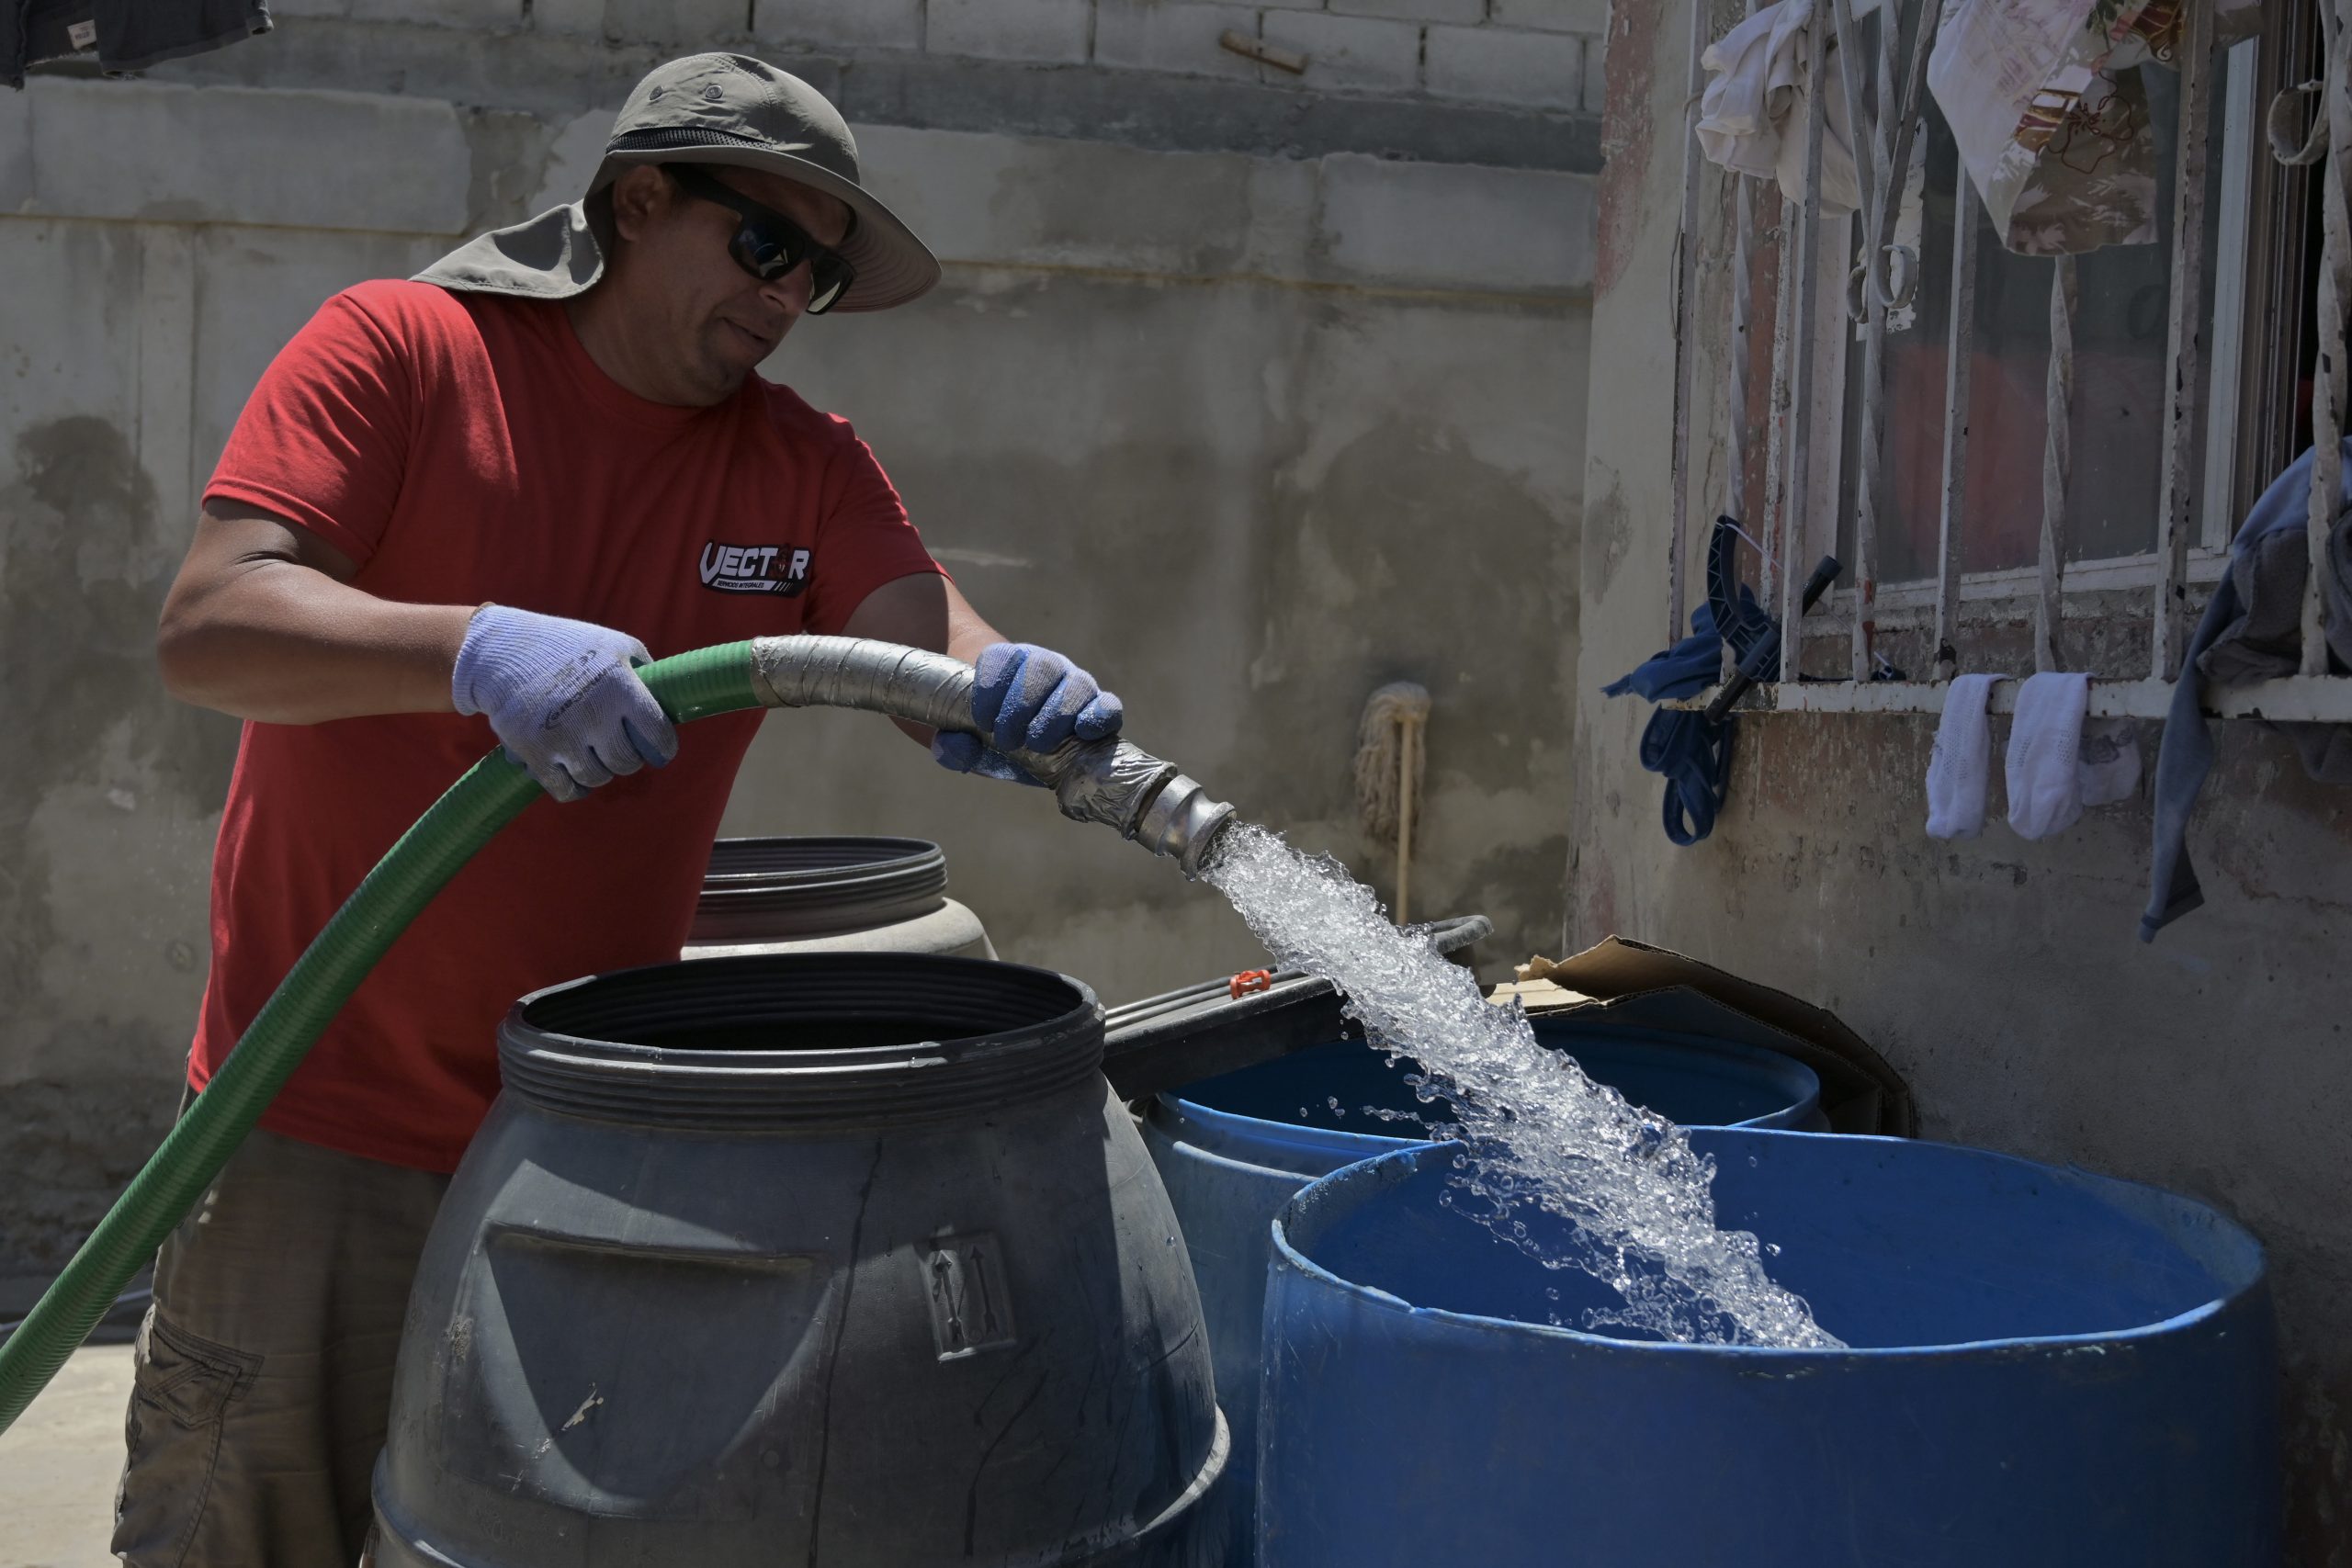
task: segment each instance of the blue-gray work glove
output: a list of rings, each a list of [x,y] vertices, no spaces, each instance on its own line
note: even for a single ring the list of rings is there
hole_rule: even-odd
[[[652,660],[645,646],[632,636],[599,626],[491,604],[474,615],[456,662],[451,687],[458,713],[486,715],[508,755],[527,769],[550,796],[567,802],[646,764],[665,765],[677,752],[676,730],[634,669]]]
[[[977,664],[972,715],[987,738],[943,730],[934,735],[932,752],[943,767],[1042,787],[1042,782],[1012,761],[1006,753],[1021,749],[1047,753],[1073,737],[1091,741],[1117,734],[1123,720],[1123,706],[1116,695],[1102,690],[1092,676],[1058,653],[1029,643],[1001,643],[985,649]]]

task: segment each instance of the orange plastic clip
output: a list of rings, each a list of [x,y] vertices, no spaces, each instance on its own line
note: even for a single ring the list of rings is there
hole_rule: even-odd
[[[1271,971],[1260,969],[1241,972],[1231,977],[1228,987],[1231,998],[1238,999],[1248,994],[1269,990],[1273,983]]]

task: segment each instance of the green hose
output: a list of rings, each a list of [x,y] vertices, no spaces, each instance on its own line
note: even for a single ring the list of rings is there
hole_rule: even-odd
[[[463,864],[541,792],[531,775],[500,751],[477,762],[393,845],[302,954],[208,1084],[31,1312],[0,1346],[0,1432],[11,1426],[101,1319],[125,1285],[200,1198],[328,1023],[391,944]],[[677,723],[756,706],[750,642],[736,642],[690,652],[645,666],[639,674]]]

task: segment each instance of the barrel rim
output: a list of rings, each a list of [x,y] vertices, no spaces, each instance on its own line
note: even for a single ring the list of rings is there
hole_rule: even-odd
[[[2267,1256],[2257,1236],[2236,1220],[2208,1203],[2148,1184],[1973,1146],[1870,1134],[1802,1132],[1785,1129],[1713,1128],[1693,1130],[1693,1138],[1833,1139],[1917,1150],[1960,1151],[2063,1178],[2153,1197],[2209,1216],[2249,1258],[2245,1277],[2219,1295],[2170,1317],[2128,1327],[2065,1335],[2015,1337],[1907,1346],[1811,1348],[1627,1340],[1567,1327],[1413,1304],[1387,1291],[1344,1279],[1302,1253],[1289,1239],[1288,1224],[1306,1206],[1331,1201],[1331,1195],[1352,1186],[1399,1182],[1385,1168],[1402,1164],[1417,1174],[1423,1160],[1441,1156],[1449,1160],[1467,1146],[1459,1141],[1417,1144],[1346,1166],[1308,1184],[1284,1204],[1270,1224],[1272,1275],[1289,1269],[1377,1312],[1440,1322],[1477,1332],[1566,1340],[1590,1353],[1756,1358],[1826,1365],[1854,1360],[1975,1359],[1988,1353],[2056,1355],[2127,1341],[2154,1340],[2239,1310],[2268,1289]]]
[[[867,1120],[954,1119],[1038,1097],[1099,1075],[1102,1036],[1101,1003],[1084,982],[1055,971],[998,961],[937,954],[877,952],[743,954],[673,961],[587,976],[533,991],[513,1004],[498,1028],[498,1050],[504,1089],[545,1111],[597,1119],[727,1130],[842,1125]],[[775,1020],[851,1021],[919,1014],[924,1000],[976,1006],[975,986],[1046,1004],[1036,1017],[962,1035],[871,1045],[771,1050],[718,1050],[650,1044],[580,1032],[577,1021],[545,1015],[605,991],[616,1011],[633,1005],[679,1025],[765,1003]]]
[[[1222,1109],[1186,1097],[1180,1089],[1154,1095],[1145,1117],[1156,1128],[1200,1151],[1229,1162],[1281,1174],[1306,1174],[1245,1158],[1235,1146],[1246,1143],[1364,1159],[1398,1149],[1423,1146],[1436,1140],[1308,1126]],[[1794,1119],[1819,1111],[1821,1088],[1818,1075],[1804,1062],[1751,1043],[1648,1028],[1620,1028],[1580,1032],[1594,1039],[1631,1040],[1693,1056],[1710,1056],[1771,1067],[1780,1076],[1806,1086],[1804,1093],[1781,1109],[1737,1122],[1696,1124],[1775,1131]],[[1211,1134],[1202,1141],[1183,1138],[1181,1131],[1190,1125]],[[1282,1129],[1281,1136],[1268,1138],[1262,1128]],[[1380,1049],[1364,1042],[1367,1050]]]
[[[918,919],[944,906],[949,883],[944,848],[930,840],[879,835],[775,835],[716,840],[693,916],[688,945],[706,945],[832,935]]]

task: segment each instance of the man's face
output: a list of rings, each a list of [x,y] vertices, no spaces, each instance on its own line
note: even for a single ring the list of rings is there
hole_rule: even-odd
[[[780,278],[763,282],[739,265],[729,248],[742,219],[718,202],[696,198],[657,168],[629,170],[615,186],[615,218],[625,243],[614,263],[615,280],[628,298],[632,314],[644,318],[654,340],[675,348],[674,371],[683,385],[703,390],[714,400],[728,394],[776,347],[806,310],[811,292],[810,268],[805,261]],[[820,244],[834,248],[847,236],[849,209],[836,197],[764,172],[706,164],[699,169],[738,193],[793,220]]]

